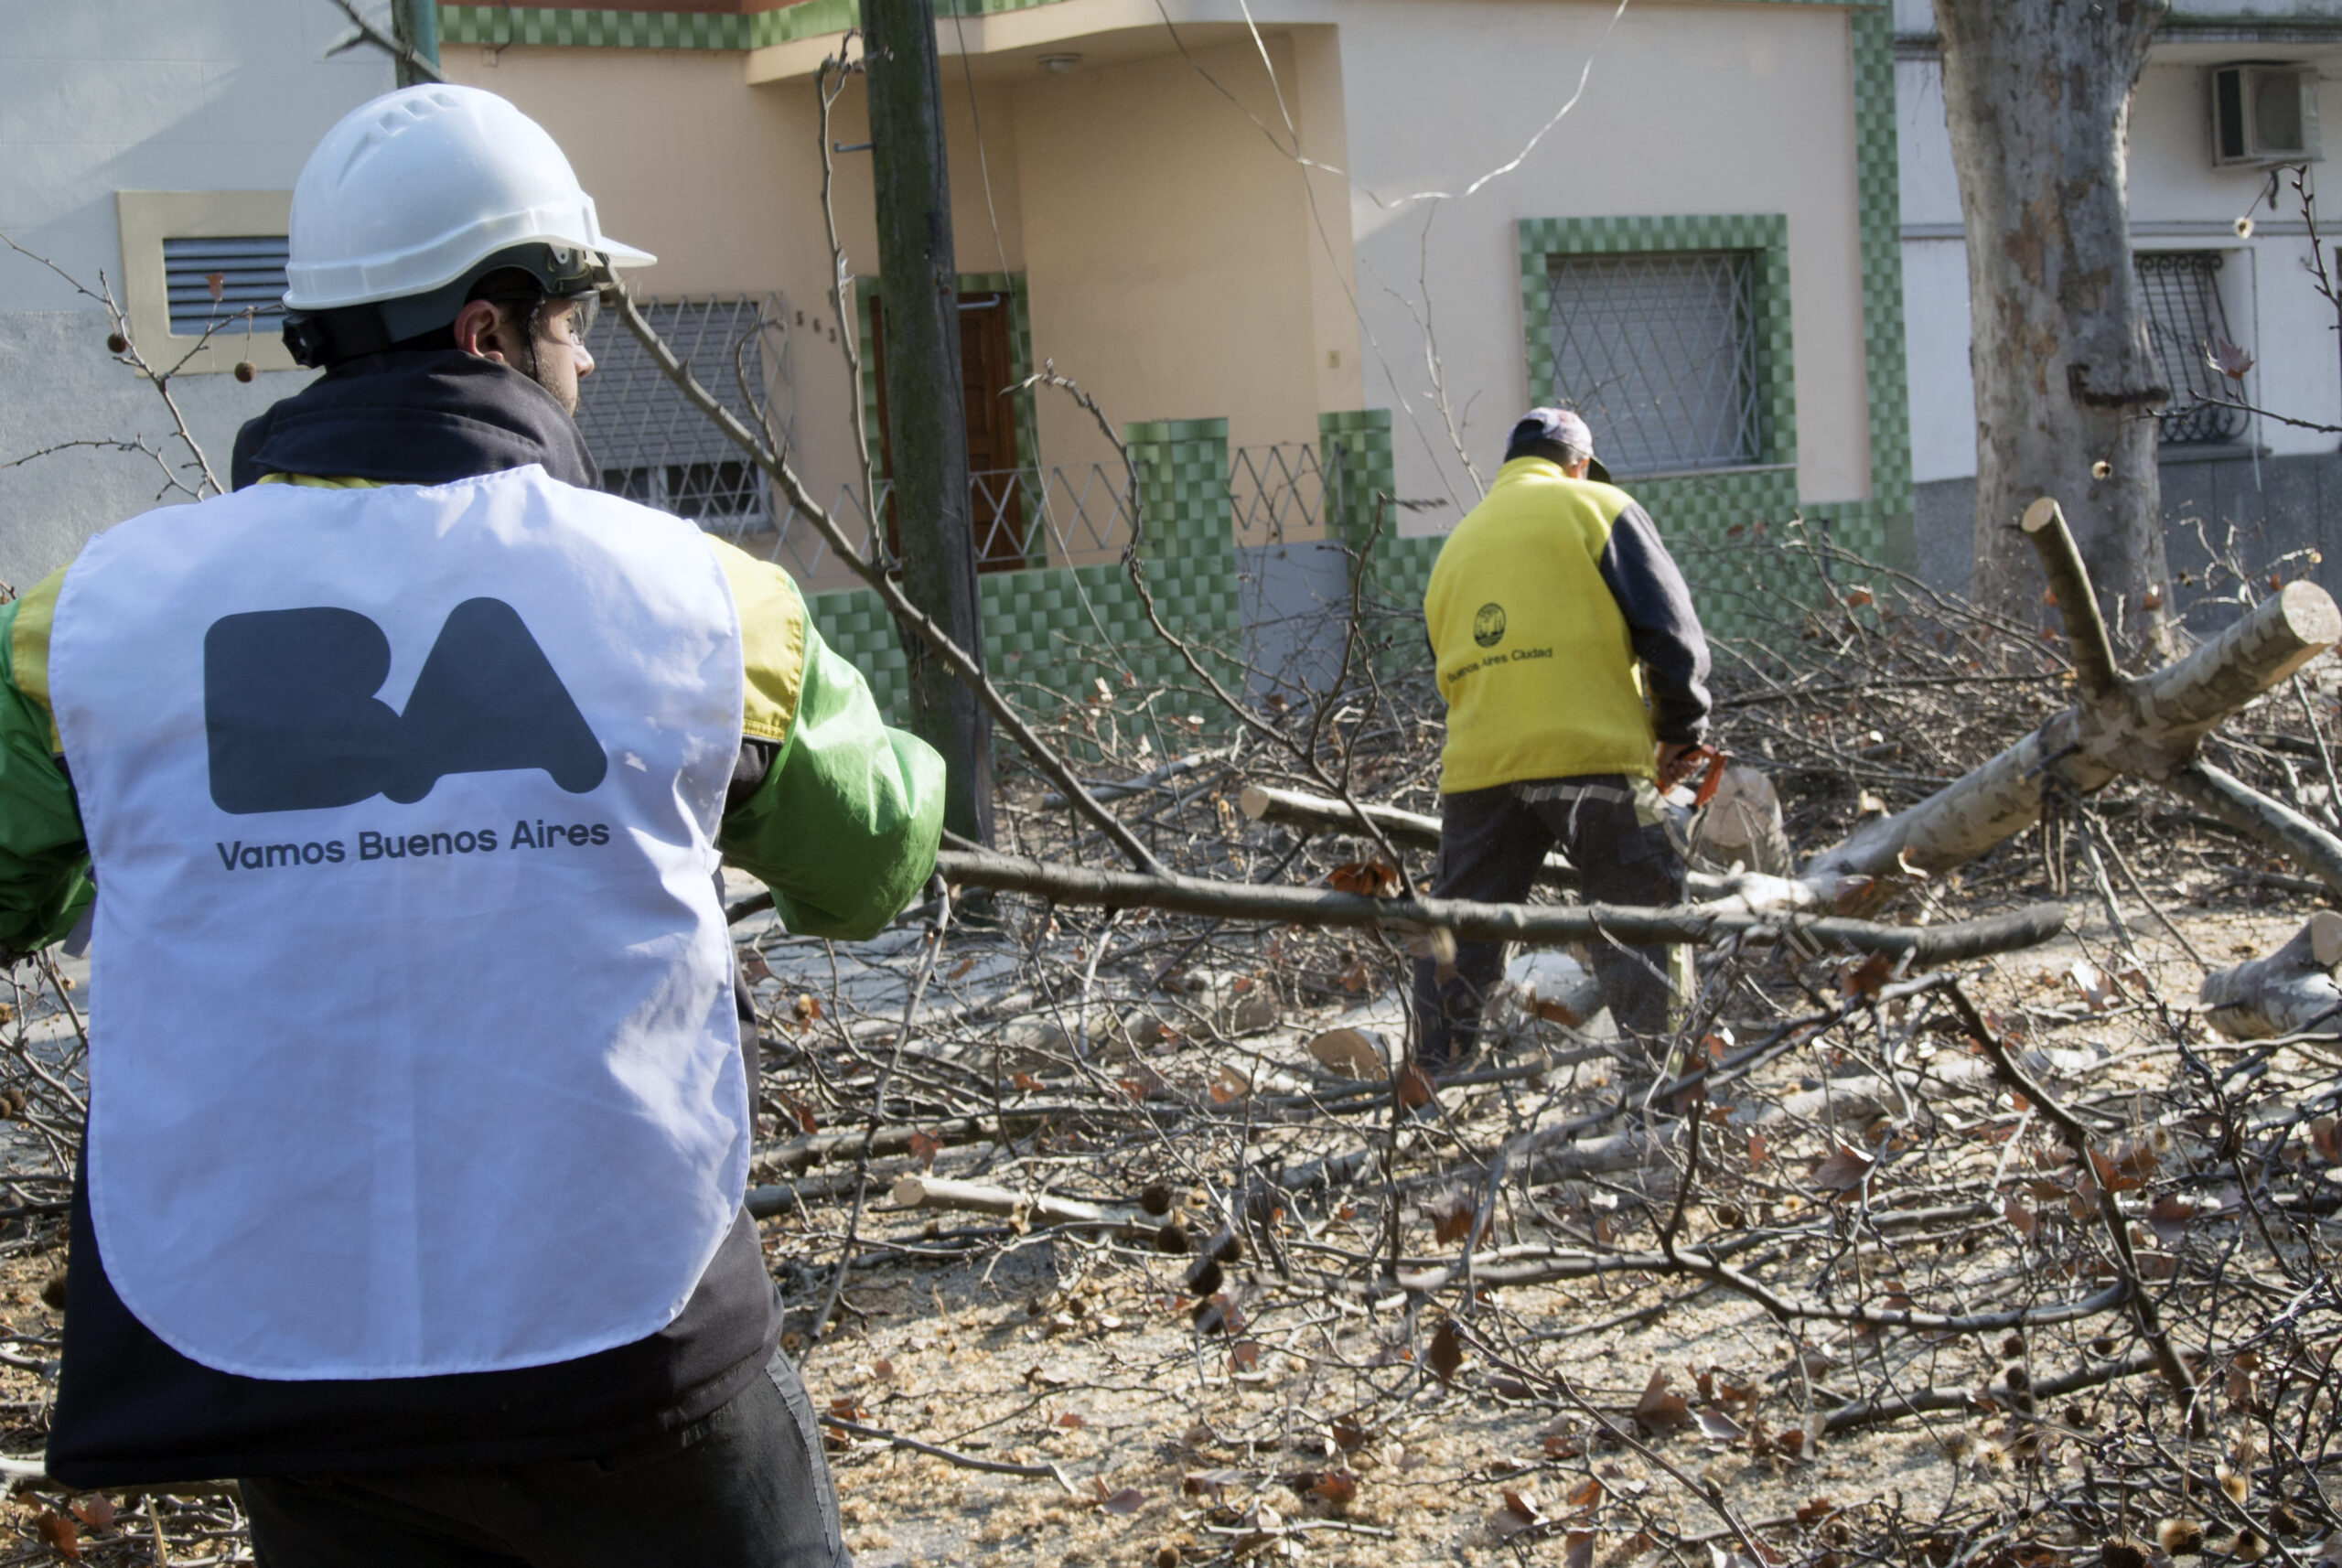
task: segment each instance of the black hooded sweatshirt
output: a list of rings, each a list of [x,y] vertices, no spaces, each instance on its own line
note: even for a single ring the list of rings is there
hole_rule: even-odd
[[[46,1457],[49,1473],[71,1487],[95,1488],[229,1477],[619,1456],[653,1448],[727,1402],[758,1374],[779,1339],[779,1312],[753,1223],[743,1209],[678,1318],[648,1337],[571,1361],[505,1371],[378,1380],[270,1380],[223,1373],[180,1356],[154,1334],[120,1302],[98,1254],[82,1176],[78,1171],[71,1212],[64,1350]],[[539,463],[555,478],[586,488],[596,484],[596,468],[574,422],[551,394],[518,371],[450,349],[383,353],[346,363],[244,425],[234,446],[232,482],[241,489],[272,472],[428,485]],[[752,788],[770,748],[741,759]]]

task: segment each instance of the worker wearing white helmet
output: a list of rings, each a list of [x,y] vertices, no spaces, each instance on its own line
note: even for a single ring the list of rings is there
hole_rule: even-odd
[[[483,281],[504,270],[521,274],[505,282],[562,302],[592,297],[597,260],[614,267],[650,265],[656,257],[602,235],[595,206],[551,135],[501,97],[477,89],[436,84],[389,94],[346,117],[319,144],[295,184],[289,243],[286,341],[298,363],[324,367],[392,348],[428,341],[461,319]]]
[[[940,758],[882,723],[861,675],[822,644],[790,579],[674,518],[604,493],[571,414],[590,361],[578,318],[599,267],[651,260],[608,239],[557,145],[509,102],[473,89],[428,85],[374,100],[328,134],[295,186],[286,339],[326,374],[244,428],[231,495],[130,519],[0,617],[0,958],[37,950],[93,916],[89,1126],[71,1219],[63,1359],[47,1456],[53,1476],[91,1489],[238,1477],[261,1563],[843,1563],[836,1511],[809,1401],[779,1350],[780,1315],[744,1194],[757,1099],[753,1011],[737,1008],[718,859],[762,877],[791,931],[865,939],[886,925],[930,874],[940,825]]]

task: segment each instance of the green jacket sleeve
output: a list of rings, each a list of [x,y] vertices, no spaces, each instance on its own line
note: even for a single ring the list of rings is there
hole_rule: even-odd
[[[772,713],[794,683],[793,708],[779,751],[754,795],[725,816],[717,842],[728,863],[757,876],[772,890],[780,918],[793,933],[848,940],[874,937],[908,903],[932,873],[941,826],[945,770],[941,757],[919,738],[885,725],[861,671],[825,645],[779,568],[757,564],[779,582],[754,580],[728,557],[725,560],[742,617],[750,696],[747,729],[752,736],[768,729]],[[800,637],[776,636],[773,622],[792,619]],[[801,647],[801,664],[790,658]]]
[[[51,746],[52,725],[40,691],[28,693],[18,682],[17,622],[27,600],[0,605],[0,950],[23,953],[62,939],[94,897],[82,827],[70,780]],[[45,675],[46,624],[35,629],[28,622],[25,631],[38,634]]]

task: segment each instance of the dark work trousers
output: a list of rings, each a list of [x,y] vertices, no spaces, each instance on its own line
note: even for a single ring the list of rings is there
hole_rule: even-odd
[[[245,1479],[242,1484],[259,1568],[847,1568],[838,1512],[811,1402],[790,1363],[776,1354],[764,1377],[699,1423],[641,1448],[602,1459]]]
[[[1585,901],[1645,906],[1680,904],[1685,888],[1682,862],[1667,837],[1656,795],[1648,780],[1601,775],[1521,782],[1442,796],[1443,822],[1434,881],[1436,897],[1508,904],[1526,899],[1545,855],[1558,844],[1584,878],[1579,895]],[[1453,977],[1443,986],[1431,959],[1417,961],[1414,999],[1421,1063],[1434,1073],[1459,1062],[1474,1049],[1483,1004],[1502,976],[1503,943],[1460,942]],[[1598,939],[1588,943],[1600,991],[1617,1027],[1646,1038],[1666,1033],[1674,999],[1668,947],[1624,947]]]

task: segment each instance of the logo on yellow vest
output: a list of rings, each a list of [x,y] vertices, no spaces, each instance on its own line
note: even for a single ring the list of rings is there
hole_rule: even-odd
[[[1506,629],[1506,617],[1502,606],[1492,602],[1482,606],[1476,615],[1473,625],[1473,633],[1476,643],[1484,648],[1493,648],[1502,639]]]

